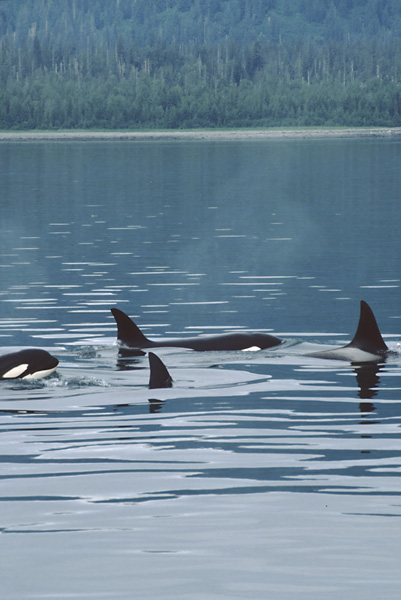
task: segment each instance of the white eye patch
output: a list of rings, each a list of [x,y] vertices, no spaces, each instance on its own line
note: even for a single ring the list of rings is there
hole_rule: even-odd
[[[28,364],[21,364],[12,368],[8,371],[3,374],[2,378],[4,379],[13,378],[17,378],[25,372],[28,367]]]
[[[251,351],[260,351],[261,349],[260,347],[256,346],[251,346],[251,347],[243,349],[242,351],[248,352]]]

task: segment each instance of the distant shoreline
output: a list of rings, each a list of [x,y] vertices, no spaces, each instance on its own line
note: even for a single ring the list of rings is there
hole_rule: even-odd
[[[72,130],[60,131],[0,131],[0,142],[17,141],[84,141],[99,140],[103,141],[112,140],[152,141],[173,140],[238,141],[244,140],[246,141],[284,139],[316,139],[349,138],[396,137],[401,136],[401,127],[377,127],[355,128],[348,128],[263,129],[211,130],[206,130],[120,131],[76,131]]]

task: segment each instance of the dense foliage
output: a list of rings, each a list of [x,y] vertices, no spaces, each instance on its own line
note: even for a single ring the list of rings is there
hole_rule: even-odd
[[[401,125],[401,6],[398,0],[3,0],[0,4],[0,129],[19,128],[154,128],[225,127],[289,125]]]

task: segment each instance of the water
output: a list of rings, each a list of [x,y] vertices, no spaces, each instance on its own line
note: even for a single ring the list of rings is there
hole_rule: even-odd
[[[0,267],[0,341],[4,352],[32,346],[46,348],[61,360],[56,375],[39,382],[3,381],[0,388],[0,524],[3,567],[0,589],[7,600],[43,598],[178,599],[398,599],[400,582],[401,450],[400,250],[401,144],[398,140],[364,140],[329,141],[209,142],[77,142],[3,143],[0,147],[1,178]],[[197,353],[176,348],[157,351],[174,377],[174,388],[148,391],[148,358],[118,358],[111,306],[117,306],[134,318],[150,338],[249,329],[271,332],[284,338],[282,347],[258,352]],[[305,356],[308,351],[349,342],[357,324],[360,298],[371,304],[386,342],[396,352],[386,363],[362,367]]]

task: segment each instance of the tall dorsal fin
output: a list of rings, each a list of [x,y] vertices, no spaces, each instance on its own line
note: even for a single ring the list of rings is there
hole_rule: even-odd
[[[132,348],[142,348],[151,345],[151,343],[132,320],[122,311],[116,308],[111,308],[111,311],[116,321],[118,330],[117,337],[119,342],[124,346]]]
[[[172,379],[166,367],[159,357],[155,353],[149,352],[148,356],[149,360],[150,370],[149,389],[164,388],[172,387]]]
[[[388,348],[382,337],[374,315],[370,307],[365,301],[361,301],[360,310],[360,317],[357,330],[352,341],[348,345],[348,347],[354,347],[371,353],[376,354],[388,351]]]

